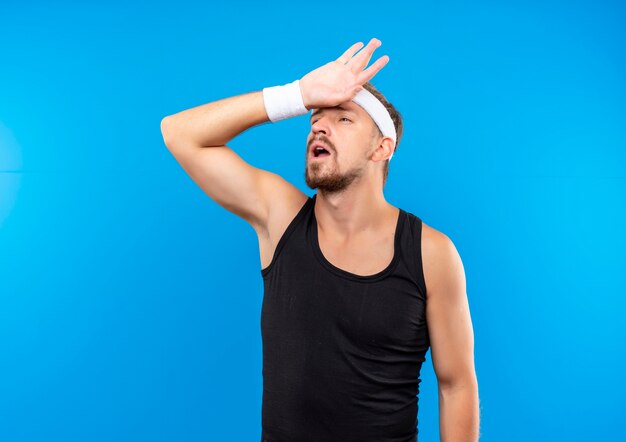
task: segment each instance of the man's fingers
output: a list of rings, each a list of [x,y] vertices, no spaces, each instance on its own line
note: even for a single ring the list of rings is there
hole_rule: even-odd
[[[382,43],[377,38],[372,38],[366,47],[348,62],[348,65],[354,74],[358,74],[369,62],[372,56],[375,49],[379,47]]]
[[[346,64],[359,49],[363,46],[363,42],[358,42],[354,44],[340,56],[337,60],[343,64]]]
[[[363,84],[369,81],[374,76],[386,65],[389,60],[389,56],[385,55],[381,57],[367,69],[359,74],[358,75],[357,80],[358,84]]]
[[[346,64],[357,77],[357,84],[361,85],[367,82],[372,78],[386,65],[389,60],[387,55],[381,57],[367,69],[363,71],[371,59],[374,51],[381,46],[382,42],[376,38],[372,38],[361,52],[355,56],[353,55],[363,47],[363,42],[355,43],[339,57],[336,61]]]

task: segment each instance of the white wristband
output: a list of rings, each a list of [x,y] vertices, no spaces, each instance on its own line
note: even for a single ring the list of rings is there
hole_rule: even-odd
[[[271,122],[275,122],[292,117],[306,114],[309,110],[304,105],[299,83],[299,79],[293,82],[280,86],[267,87],[262,90],[265,108]]]

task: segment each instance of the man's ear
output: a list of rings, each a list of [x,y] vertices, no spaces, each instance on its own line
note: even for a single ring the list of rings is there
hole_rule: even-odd
[[[386,160],[393,154],[394,150],[394,143],[392,139],[388,137],[383,137],[379,142],[375,150],[372,158],[376,161],[382,161]]]

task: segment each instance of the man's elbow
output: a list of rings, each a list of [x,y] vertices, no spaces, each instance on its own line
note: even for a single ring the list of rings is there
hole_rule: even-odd
[[[469,391],[473,392],[478,390],[478,384],[477,379],[475,373],[466,373],[468,374],[452,377],[448,379],[439,379],[438,384],[439,390],[444,394],[453,394],[457,392],[462,391],[466,392]]]

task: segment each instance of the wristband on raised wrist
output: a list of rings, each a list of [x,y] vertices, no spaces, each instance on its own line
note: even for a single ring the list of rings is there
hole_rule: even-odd
[[[275,122],[296,116],[303,115],[309,111],[305,106],[303,100],[299,83],[300,79],[281,86],[266,87],[262,90],[265,108],[268,116],[271,122]]]

